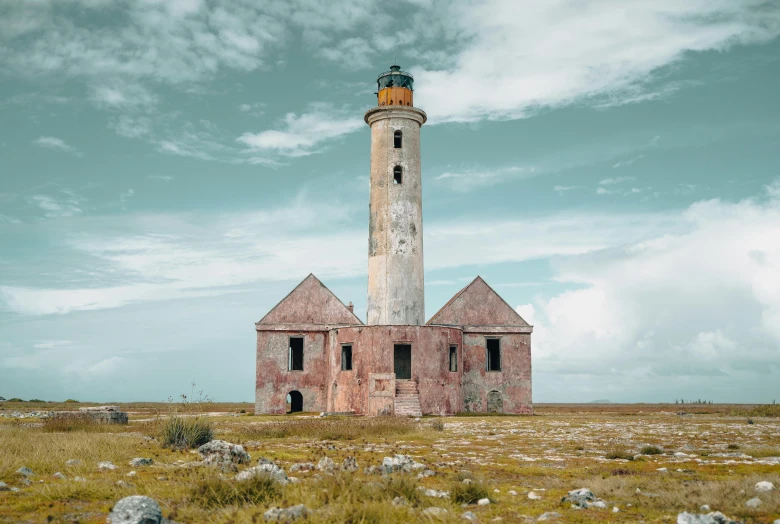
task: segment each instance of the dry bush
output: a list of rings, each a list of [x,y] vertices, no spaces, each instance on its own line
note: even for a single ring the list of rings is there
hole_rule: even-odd
[[[347,418],[315,418],[297,419],[280,422],[273,422],[254,425],[241,431],[241,433],[253,439],[274,439],[298,437],[319,440],[354,440],[360,438],[371,438],[404,435],[412,432],[418,429],[418,425],[411,419],[391,417],[383,417],[361,418],[349,417]]]
[[[226,506],[258,505],[279,499],[283,493],[281,486],[268,475],[258,475],[243,481],[236,481],[214,476],[198,481],[195,486],[190,489],[190,500],[198,506],[206,508],[218,508]]]
[[[97,420],[89,415],[81,413],[62,413],[44,419],[42,429],[47,432],[71,432],[80,431],[85,432],[89,431],[96,432],[104,432],[112,430],[110,424]]]
[[[755,447],[743,450],[743,453],[755,458],[780,457],[780,447]]]
[[[760,417],[770,417],[775,418],[780,417],[780,404],[769,404],[765,405],[761,405],[753,406],[748,408],[744,407],[733,408],[729,414],[733,416]]]
[[[464,483],[463,481],[455,481],[450,484],[450,497],[453,502],[459,504],[474,504],[479,500],[485,498],[490,498],[490,493],[488,489],[481,481],[476,480],[472,480],[468,483]]]
[[[657,446],[650,445],[643,447],[640,451],[641,454],[646,455],[658,455],[663,454],[663,450]]]
[[[444,431],[445,427],[445,425],[443,420],[437,418],[431,422],[431,428],[435,431]]]
[[[163,447],[168,447],[176,449],[185,449],[196,448],[212,440],[213,438],[213,431],[211,423],[207,416],[184,416],[176,414],[172,414],[160,423],[160,437]]]
[[[615,459],[634,460],[634,456],[626,448],[620,447],[613,447],[605,452],[605,458],[610,459]]]

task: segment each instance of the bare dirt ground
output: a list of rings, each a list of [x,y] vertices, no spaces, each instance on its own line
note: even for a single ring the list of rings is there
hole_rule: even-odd
[[[780,491],[756,492],[756,483],[767,480],[780,489],[780,418],[754,416],[751,406],[701,405],[536,405],[534,417],[484,416],[408,419],[317,418],[315,414],[292,416],[252,416],[250,403],[209,405],[216,438],[243,445],[252,457],[251,464],[238,466],[239,471],[255,465],[260,457],[272,460],[298,481],[262,492],[236,495],[234,473],[190,464],[201,459],[194,451],[163,448],[158,438],[166,407],[158,404],[124,404],[132,419],[128,426],[105,426],[61,432],[47,430],[38,419],[0,418],[0,479],[7,487],[0,494],[0,522],[103,522],[115,502],[128,495],[147,495],[159,501],[165,516],[180,522],[263,522],[267,509],[305,504],[310,512],[308,522],[468,522],[461,515],[470,511],[478,522],[534,522],[546,514],[554,522],[675,522],[679,513],[719,511],[736,521],[771,523],[780,517]],[[398,454],[408,455],[426,468],[388,475],[364,470]],[[577,488],[587,488],[604,501],[603,508],[577,509],[561,499]],[[333,460],[335,471],[291,472],[293,464],[318,463],[324,456]],[[462,497],[463,485],[473,486],[478,497],[491,499],[488,505],[465,504]],[[5,404],[2,413],[60,408],[64,406]],[[348,456],[357,459],[357,472],[338,471]],[[133,467],[127,463],[136,456],[154,459],[151,466]],[[113,470],[97,469],[102,460],[118,466]],[[28,466],[34,474],[26,478],[16,470]],[[80,461],[68,467],[70,458]]]

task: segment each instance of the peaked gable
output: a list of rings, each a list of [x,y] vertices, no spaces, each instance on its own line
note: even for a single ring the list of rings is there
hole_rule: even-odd
[[[462,326],[530,326],[527,322],[492,289],[479,275],[468,285],[460,291],[449,301],[429,320],[427,324]]]
[[[362,323],[324,284],[312,274],[310,274],[260,320],[257,324],[344,324],[353,325]]]

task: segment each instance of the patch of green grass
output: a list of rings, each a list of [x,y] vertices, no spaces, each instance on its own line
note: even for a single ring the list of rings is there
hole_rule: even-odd
[[[164,447],[179,449],[187,449],[199,447],[213,439],[213,431],[211,423],[207,416],[184,416],[172,414],[161,422],[160,433],[160,439]]]
[[[228,506],[257,505],[276,500],[282,497],[283,491],[281,486],[269,476],[257,475],[244,481],[230,480],[215,476],[200,480],[192,488],[190,492],[190,500],[195,504],[201,507],[210,509]]]
[[[624,448],[614,448],[607,451],[604,457],[611,460],[618,459],[622,459],[632,461],[634,460],[634,456]]]
[[[660,448],[656,446],[650,445],[644,447],[640,450],[640,454],[647,455],[658,455],[663,454],[663,450]]]

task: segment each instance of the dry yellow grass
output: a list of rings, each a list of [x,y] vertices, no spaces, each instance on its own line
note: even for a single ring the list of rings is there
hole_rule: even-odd
[[[301,481],[266,492],[268,484],[237,486],[230,476],[206,467],[183,467],[200,458],[194,452],[164,448],[156,438],[159,423],[154,420],[154,405],[132,414],[130,426],[111,426],[106,429],[74,428],[60,433],[25,419],[21,424],[0,418],[0,480],[21,491],[0,493],[0,521],[48,522],[55,521],[103,522],[114,501],[132,494],[148,495],[159,501],[166,516],[181,522],[261,522],[267,508],[304,504],[313,511],[310,522],[462,522],[463,478],[483,480],[478,493],[494,500],[490,506],[468,508],[484,523],[500,516],[505,522],[519,522],[551,510],[560,513],[564,522],[673,522],[680,511],[696,511],[704,504],[744,522],[771,522],[780,516],[780,492],[754,493],[755,482],[766,479],[780,488],[780,419],[756,417],[750,425],[743,416],[731,417],[727,411],[689,416],[658,409],[641,413],[547,408],[542,417],[458,417],[423,420],[268,416],[211,416],[216,438],[245,444],[254,461],[261,457],[270,458]],[[365,473],[362,468],[381,465],[382,457],[405,453],[428,465],[437,475],[418,479],[415,474],[396,474],[389,478]],[[349,455],[358,459],[358,473],[291,473],[292,463],[316,462],[326,455],[338,465]],[[569,490],[586,486],[609,504],[607,509],[574,510],[560,500]],[[630,455],[656,445],[661,453],[639,456],[636,460],[606,459],[608,452],[618,449]],[[454,499],[426,497],[419,487],[451,491]],[[16,470],[25,465],[35,471],[32,484],[26,487]],[[127,462],[136,456],[153,458],[152,466],[133,468]],[[422,513],[428,507],[438,507],[448,511],[441,519]],[[744,503],[757,495],[763,501],[759,509],[748,509]],[[118,467],[112,471],[98,471],[99,461],[110,461]],[[404,506],[392,505],[393,498],[403,495],[410,503]],[[531,489],[542,497],[536,501],[527,498]],[[62,472],[68,480],[52,479],[54,472]],[[76,466],[64,465],[69,458],[82,461]]]

